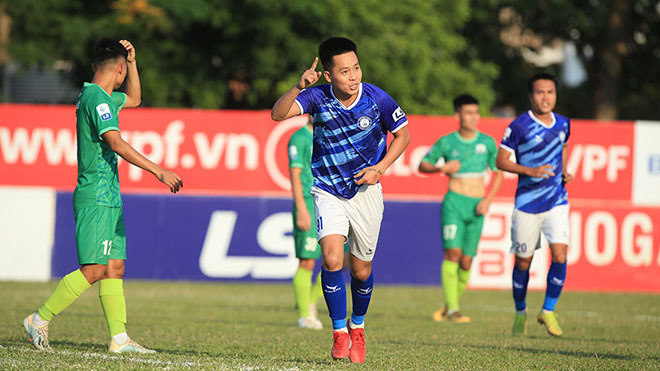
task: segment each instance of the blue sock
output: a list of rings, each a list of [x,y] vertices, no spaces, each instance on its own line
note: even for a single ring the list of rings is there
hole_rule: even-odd
[[[558,263],[552,262],[547,277],[547,285],[545,299],[543,306],[543,310],[554,311],[555,307],[562,290],[566,276],[566,263]]]
[[[321,279],[324,297],[328,308],[329,314],[333,324],[333,330],[341,329],[346,327],[347,305],[346,301],[345,282],[342,270],[330,271],[322,268]]]
[[[526,309],[526,298],[527,288],[529,280],[529,270],[525,271],[520,270],[514,266],[512,277],[513,297],[515,302],[515,306],[517,311],[521,311]]]
[[[351,283],[352,297],[353,309],[351,317],[351,320],[354,324],[359,325],[363,323],[370,301],[373,288],[373,274],[370,274],[366,281],[361,281],[352,276]]]

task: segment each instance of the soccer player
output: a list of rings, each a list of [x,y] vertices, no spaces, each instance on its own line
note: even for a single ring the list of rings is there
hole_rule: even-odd
[[[512,276],[513,296],[515,302],[516,312],[513,329],[514,336],[527,334],[526,324],[527,310],[525,301],[529,276],[529,270],[535,250],[540,248],[542,231],[550,245],[552,260],[547,277],[547,287],[543,307],[537,318],[539,323],[544,324],[549,334],[560,337],[563,333],[555,316],[554,310],[566,278],[566,258],[569,235],[569,209],[565,185],[574,178],[566,170],[567,144],[570,134],[570,119],[553,112],[556,103],[557,91],[557,79],[553,74],[540,73],[531,77],[528,82],[528,90],[532,109],[516,118],[505,131],[495,164],[502,170],[518,174],[518,183],[512,220],[511,237],[512,241],[511,252],[515,254],[515,265]],[[516,163],[509,158],[515,153]]]
[[[154,353],[129,338],[125,329],[126,309],[122,278],[124,273],[126,255],[125,232],[118,178],[117,154],[130,163],[152,173],[175,194],[182,186],[182,180],[176,173],[163,169],[140,154],[122,139],[119,130],[118,112],[124,107],[138,107],[141,102],[141,91],[136,61],[135,49],[129,41],[104,38],[96,44],[93,65],[94,74],[92,83],[85,83],[76,103],[78,178],[73,197],[74,214],[76,222],[75,234],[80,268],[64,276],[48,299],[37,311],[24,319],[23,324],[33,345],[39,350],[51,350],[48,337],[49,322],[70,305],[95,282],[99,281],[99,295],[110,333],[109,351],[119,353],[127,352]],[[121,86],[126,79],[126,93],[112,92]]]
[[[442,228],[444,255],[442,266],[442,283],[445,300],[444,310],[438,310],[432,315],[435,321],[449,320],[458,323],[469,323],[470,318],[460,313],[459,300],[467,287],[472,261],[476,254],[485,215],[502,182],[502,174],[495,165],[497,147],[493,138],[478,131],[477,127],[480,117],[478,101],[470,95],[465,94],[455,98],[453,102],[456,117],[460,125],[459,130],[443,136],[435,143],[419,165],[419,171],[425,173],[443,173],[449,176],[448,189],[442,204]],[[495,173],[490,191],[486,194],[485,179],[487,168]],[[444,166],[435,166],[440,158],[444,159]]]
[[[320,273],[316,280],[316,284],[312,285],[312,277],[315,261],[321,257],[321,250],[316,237],[316,228],[315,219],[311,217],[314,213],[314,205],[311,190],[313,179],[311,164],[313,137],[313,117],[309,116],[306,124],[292,135],[288,143],[288,152],[291,187],[294,201],[292,213],[294,227],[293,232],[296,256],[299,260],[299,266],[293,278],[294,293],[299,316],[298,327],[321,330],[323,327],[317,316],[316,303],[322,295]]]
[[[315,71],[319,57],[315,59],[310,68],[303,73],[299,81],[275,103],[271,115],[277,121],[305,113],[314,115],[312,170],[314,182],[311,193],[314,197],[317,233],[322,250],[322,285],[333,328],[333,344],[331,355],[335,360],[350,357],[351,362],[363,364],[365,357],[364,320],[373,289],[371,266],[377,244],[384,207],[380,177],[403,152],[409,141],[406,115],[394,100],[382,90],[363,81],[355,43],[346,38],[334,37],[323,42],[319,47],[319,55],[325,71]],[[342,269],[345,241],[348,241],[350,255],[349,260],[353,308],[348,328],[346,322],[346,293]],[[329,84],[311,87],[323,75]],[[387,132],[393,133],[394,138],[387,149]]]

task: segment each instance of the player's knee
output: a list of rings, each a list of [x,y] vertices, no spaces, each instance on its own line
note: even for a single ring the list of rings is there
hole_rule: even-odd
[[[370,267],[362,267],[358,268],[353,266],[351,268],[351,276],[360,281],[366,281],[371,273],[371,271]]]
[[[341,270],[343,266],[343,257],[340,257],[332,255],[324,255],[323,260],[323,266],[326,270],[331,271]]]
[[[531,263],[531,258],[522,258],[516,257],[515,261],[515,265],[517,269],[524,271],[525,271],[529,270]]]

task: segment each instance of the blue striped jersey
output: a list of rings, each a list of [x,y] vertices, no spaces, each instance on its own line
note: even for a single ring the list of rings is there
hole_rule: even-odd
[[[553,119],[551,124],[546,124],[537,118],[532,111],[528,111],[515,119],[506,129],[500,147],[515,154],[517,163],[521,165],[533,168],[546,164],[554,166],[554,175],[547,178],[537,178],[519,174],[518,184],[515,199],[515,208],[524,212],[533,213],[539,213],[547,211],[558,205],[567,204],[567,193],[562,180],[562,155],[563,147],[570,135],[570,122],[568,118],[552,112]]]
[[[393,133],[407,125],[407,118],[403,111],[389,95],[378,87],[361,82],[356,100],[347,108],[336,98],[329,84],[312,87],[304,90],[299,94],[295,102],[299,106],[301,114],[312,114],[314,118],[312,168],[314,179],[314,186],[340,197],[351,199],[357,192],[359,187],[355,182],[354,176],[363,168],[377,164],[385,156],[387,135],[388,131]]]

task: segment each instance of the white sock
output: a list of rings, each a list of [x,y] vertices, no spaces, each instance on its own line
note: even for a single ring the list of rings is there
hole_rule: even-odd
[[[122,345],[128,341],[128,336],[126,332],[112,336],[112,337],[115,341],[117,344]]]
[[[33,324],[37,326],[42,326],[49,323],[48,321],[45,321],[38,316],[38,313],[35,312],[35,313],[32,320]]]
[[[343,332],[348,333],[348,329],[345,327],[340,329],[334,330],[332,331],[334,332]]]
[[[448,310],[447,315],[450,316],[454,313],[458,311],[459,310]]]
[[[364,321],[362,324],[358,325],[353,322],[351,318],[350,323],[350,327],[354,329],[357,328],[364,328]]]
[[[549,310],[543,309],[543,313],[545,314],[552,313],[554,312]]]
[[[516,311],[516,314],[521,315],[525,315],[526,313],[526,309],[524,309],[522,310]]]

